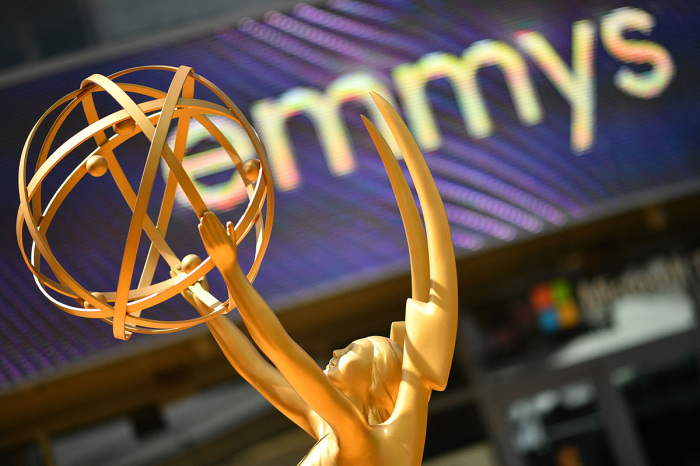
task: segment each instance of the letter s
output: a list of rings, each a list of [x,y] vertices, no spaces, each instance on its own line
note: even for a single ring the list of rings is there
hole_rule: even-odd
[[[668,51],[653,41],[625,39],[623,34],[634,29],[648,36],[656,22],[655,18],[647,12],[637,8],[625,7],[614,10],[603,17],[601,25],[601,36],[604,47],[615,58],[626,63],[641,64],[647,63],[651,66],[651,70],[637,73],[624,66],[615,73],[615,85],[622,91],[632,96],[647,99],[660,95],[667,87],[675,73],[674,62]]]

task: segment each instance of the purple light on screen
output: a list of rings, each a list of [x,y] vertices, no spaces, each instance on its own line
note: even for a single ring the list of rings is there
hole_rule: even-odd
[[[496,177],[505,178],[507,182],[515,185],[541,198],[545,198],[562,206],[570,213],[578,215],[586,212],[569,193],[569,186],[561,182],[561,177],[553,176],[542,161],[533,159],[533,150],[520,150],[504,142],[496,143],[489,138],[479,140],[470,146],[465,146],[462,138],[460,125],[458,132],[452,133],[444,132],[441,151],[448,152],[465,159],[468,163],[478,166],[485,171],[491,173]],[[436,112],[450,112],[455,119],[461,119],[456,107],[444,105],[445,99],[436,99],[433,103]],[[538,153],[539,158],[548,158],[553,150],[548,148],[544,153]],[[561,157],[560,153],[556,151],[556,156]]]
[[[278,30],[266,24],[259,23],[252,20],[251,28],[244,32],[256,39],[282,52],[290,55],[290,58],[295,58],[299,60],[304,60],[322,69],[336,72],[346,62],[336,54],[324,53],[304,43],[303,41],[282,33]]]
[[[271,45],[302,59],[306,60],[317,65],[325,67],[327,66],[328,57],[320,53],[313,50],[299,41],[283,34],[271,27],[248,18],[239,22],[239,27],[241,31],[263,42]]]
[[[328,4],[329,7],[359,16],[385,22],[394,17],[394,15],[387,10],[382,8],[353,0],[330,0]]]
[[[366,40],[377,41],[407,50],[413,50],[413,48],[407,47],[405,42],[400,40],[398,35],[388,33],[378,28],[331,13],[306,4],[300,4],[294,11],[295,15],[307,21],[352,35]]]
[[[274,11],[265,18],[267,23],[295,36],[309,41],[323,47],[349,57],[365,62],[374,62],[374,64],[382,64],[386,62],[387,58],[385,54],[370,54],[368,50],[358,46],[350,41],[333,34],[303,23],[298,20]]]
[[[480,141],[483,145],[488,153],[495,159],[497,158],[504,163],[519,167],[523,171],[527,173],[540,183],[551,187],[555,191],[571,197],[583,203],[590,203],[588,193],[581,189],[575,179],[567,179],[560,174],[550,169],[550,166],[543,161],[543,155],[525,150],[514,144],[504,138],[485,138]]]
[[[516,229],[501,221],[469,210],[452,204],[446,204],[445,209],[449,222],[457,225],[484,233],[492,237],[505,241],[512,241],[517,235]]]
[[[566,215],[554,206],[524,191],[510,185],[494,177],[474,169],[446,160],[435,157],[430,160],[431,170],[443,176],[447,176],[463,183],[491,193],[527,210],[549,222],[559,226],[566,223]]]
[[[37,316],[33,316],[27,326],[27,321],[22,314],[16,313],[10,313],[6,316],[9,322],[15,327],[19,334],[28,340],[32,346],[37,345],[42,341],[50,341],[54,334],[51,328],[52,326],[46,324],[46,319],[43,312]],[[71,357],[80,355],[80,351],[74,344],[72,340],[65,339],[60,341],[60,345],[62,353],[56,352],[57,361],[64,361]],[[15,309],[22,309],[22,299],[14,294],[7,297],[7,303]],[[48,307],[44,312],[55,312],[55,309]],[[45,361],[42,354],[42,363]]]
[[[322,10],[317,10],[326,15],[339,18],[339,28],[344,32],[361,38],[365,37],[357,29],[367,17],[374,22],[384,23],[378,28],[367,25],[362,31],[372,32],[365,38],[373,43],[391,47],[403,53],[402,60],[415,59],[415,53],[424,53],[435,48],[426,45],[424,37],[413,34],[407,34],[398,26],[402,22],[397,19],[396,15],[372,6],[362,4],[358,4],[364,12],[366,6],[366,14],[359,14],[353,7],[349,10],[341,8],[335,10],[347,14],[351,14],[359,17],[359,21],[344,18]],[[304,18],[310,21],[318,23],[319,19]],[[328,23],[326,27],[332,27]]]
[[[3,353],[4,354],[0,354],[0,389],[8,386],[11,381],[21,378],[22,372],[14,363],[12,358],[7,357],[7,355]]]
[[[445,203],[446,212],[450,223],[471,230],[477,231],[505,241],[510,241],[517,236],[517,230],[499,219],[493,218],[450,203],[453,198],[452,187],[455,185],[444,180],[435,178],[436,185]],[[469,238],[465,237],[462,239],[463,243],[458,245],[470,249],[477,249],[481,248],[483,244],[483,240],[469,233]],[[402,169],[409,185],[413,188],[413,181],[404,163],[403,164]],[[461,191],[454,198],[465,204]],[[383,170],[376,166],[375,172],[382,172],[382,178],[385,174]],[[421,212],[420,200],[416,199],[416,205]],[[456,188],[462,188],[460,185]]]
[[[240,74],[251,75],[255,78],[237,80],[238,86],[245,86],[245,90],[254,95],[260,91],[269,92],[270,88],[278,88],[283,80],[287,82],[295,82],[295,79],[315,79],[314,83],[321,83],[335,75],[328,70],[316,69],[316,73],[310,77],[306,66],[299,66],[306,64],[305,60],[290,53],[285,53],[242,32],[226,36],[223,43],[214,45],[213,50],[230,61]],[[265,63],[274,62],[279,73],[274,74],[265,72],[268,68]],[[269,61],[263,62],[260,57],[267,57]],[[231,47],[232,43],[236,47]]]
[[[451,233],[452,235],[453,244],[458,247],[474,251],[482,248],[484,243],[483,238],[479,236],[454,229]]]
[[[437,181],[441,194],[448,199],[478,210],[519,227],[534,233],[541,231],[543,227],[543,222],[534,216],[522,210],[507,203],[467,187],[441,180]]]
[[[561,147],[561,139],[557,140],[554,134],[550,132],[534,137],[526,137],[522,134],[510,132],[508,140],[490,141],[489,144],[494,153],[503,155],[512,154],[517,154],[519,160],[527,162],[528,171],[547,181],[559,191],[571,193],[579,198],[584,198],[586,203],[590,203],[592,197],[606,197],[600,185],[591,174],[589,170],[577,169],[573,163],[568,146]],[[562,134],[566,134],[567,128],[562,128]],[[543,143],[549,139],[549,144]]]
[[[493,237],[507,241],[512,240],[517,234],[516,230],[509,225],[497,219],[492,218],[449,203],[449,201],[459,198],[459,201],[466,204],[461,193],[456,196],[452,196],[452,184],[436,178],[435,180],[438,190],[446,204],[445,208],[450,222],[465,228],[481,232]],[[465,243],[459,245],[470,249],[477,249],[481,248],[483,244],[483,240],[469,233],[470,238],[464,237],[462,241]],[[413,181],[405,165],[402,163],[404,175],[409,186],[413,187]],[[373,169],[375,173],[381,173],[382,179],[385,175],[385,171],[377,166]],[[416,198],[416,205],[421,212],[422,210],[420,201]],[[454,223],[450,210],[454,216]],[[371,209],[369,204],[366,208]],[[460,185],[456,188],[462,188]]]
[[[494,157],[480,146],[473,145],[467,149],[458,139],[450,137],[444,137],[442,149],[453,154],[457,154],[463,159],[489,172],[498,174],[504,181],[517,186],[535,196],[545,198],[564,208],[570,213],[583,211],[584,209],[580,204],[565,194],[550,187],[545,183],[513,166]]]

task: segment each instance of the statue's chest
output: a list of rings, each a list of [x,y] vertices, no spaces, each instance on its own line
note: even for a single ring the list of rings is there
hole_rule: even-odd
[[[378,452],[374,449],[366,442],[362,442],[364,446],[353,452],[345,450],[341,453],[338,445],[337,439],[332,431],[319,440],[297,466],[356,466],[358,465],[369,466],[377,464],[390,464],[376,461]],[[352,445],[356,447],[359,445]]]

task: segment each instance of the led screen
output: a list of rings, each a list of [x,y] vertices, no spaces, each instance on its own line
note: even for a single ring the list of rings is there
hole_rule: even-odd
[[[111,57],[0,90],[3,215],[2,317],[0,321],[0,388],[124,347],[104,322],[74,318],[57,310],[38,293],[18,251],[13,229],[17,206],[16,175],[22,145],[33,124],[54,101],[78,88],[82,80],[95,72],[106,75],[134,66],[156,64],[189,65],[228,94],[248,117],[267,147],[276,185],[277,201],[273,236],[255,287],[277,308],[409,270],[403,228],[384,169],[359,117],[364,113],[384,129],[367,93],[374,89],[397,105],[421,146],[444,199],[458,257],[539,235],[656,200],[697,191],[700,186],[698,143],[700,12],[691,2],[615,1],[373,1],[334,0],[322,5],[300,5],[286,13],[274,12],[192,37]],[[102,178],[86,181],[60,209],[50,239],[63,264],[89,289],[114,290],[130,214]],[[222,162],[222,151],[194,126],[184,164],[209,206],[225,218],[235,218],[244,197],[230,167]],[[182,254],[204,251],[196,231],[197,218],[179,196],[168,236]],[[135,145],[124,161],[132,184],[137,187],[148,145]],[[194,317],[184,300],[176,298],[153,312],[160,318],[178,319]],[[220,127],[245,159],[252,155],[235,124],[222,121]],[[143,84],[167,90],[168,76],[153,72]],[[127,345],[151,345],[168,337],[137,336]],[[77,120],[66,128],[66,138],[86,124]],[[252,255],[249,244],[243,257]]]

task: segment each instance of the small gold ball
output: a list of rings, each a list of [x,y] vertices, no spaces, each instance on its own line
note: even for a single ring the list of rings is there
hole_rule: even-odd
[[[189,254],[183,258],[182,263],[182,269],[185,273],[189,273],[193,270],[203,262],[201,258],[195,254]]]
[[[129,135],[134,131],[135,127],[135,121],[131,118],[126,118],[128,119],[115,123],[112,127],[115,132],[120,135]]]
[[[244,163],[243,167],[245,176],[249,181],[253,182],[257,181],[260,169],[260,161],[257,159],[250,159]]]
[[[100,302],[106,304],[107,304],[107,300],[105,296],[101,293],[97,292],[93,292],[90,294]],[[86,309],[91,309],[95,308],[87,301],[84,301],[83,306]]]
[[[108,164],[107,160],[103,157],[99,155],[93,155],[87,160],[86,165],[87,172],[91,175],[95,177],[99,177],[105,174],[108,170]]]

